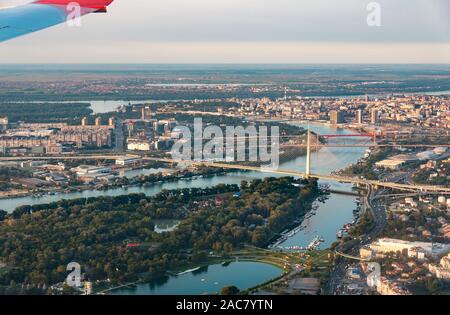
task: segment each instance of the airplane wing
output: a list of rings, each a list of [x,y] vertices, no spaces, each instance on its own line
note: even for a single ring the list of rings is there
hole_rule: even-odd
[[[26,4],[14,7],[0,8],[0,42],[4,41],[33,32],[37,31],[59,24],[64,23],[77,17],[91,13],[102,12],[106,12],[107,7],[114,0],[36,0]]]

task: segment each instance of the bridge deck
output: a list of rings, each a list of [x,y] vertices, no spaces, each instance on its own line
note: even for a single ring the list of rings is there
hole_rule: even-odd
[[[288,170],[269,168],[239,165],[220,163],[202,162],[166,159],[148,158],[149,160],[153,160],[170,163],[182,163],[199,166],[205,166],[229,169],[246,170],[272,174],[277,174],[290,176],[315,178],[323,180],[357,184],[360,185],[389,188],[393,189],[416,192],[418,191],[423,192],[439,192],[446,195],[450,194],[450,188],[440,186],[418,185],[403,184],[361,179],[353,177],[347,177],[331,175],[307,174],[303,172]]]

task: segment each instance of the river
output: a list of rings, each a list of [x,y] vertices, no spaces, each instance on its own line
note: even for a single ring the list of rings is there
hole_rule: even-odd
[[[223,267],[219,265],[210,266],[202,275],[188,273],[182,276],[169,278],[162,282],[139,285],[131,289],[125,288],[115,292],[115,294],[199,294],[207,292],[218,292],[222,286],[230,284],[224,280],[231,281],[241,289],[246,289],[274,277],[282,271],[273,266],[262,264],[245,264],[241,263]],[[210,177],[155,184],[145,187],[116,188],[105,191],[87,191],[64,194],[48,195],[36,198],[26,197],[0,200],[0,209],[11,211],[20,205],[48,203],[63,199],[70,199],[83,197],[114,196],[131,193],[144,193],[150,196],[154,195],[165,189],[174,189],[196,187],[208,187],[220,184],[239,184],[243,180],[249,180],[266,177],[268,175],[257,172],[235,172],[229,174]],[[300,231],[283,242],[280,246],[298,246],[305,247],[317,236],[321,236],[325,240],[319,248],[328,248],[336,239],[336,232],[345,224],[353,220],[353,211],[356,207],[356,197],[344,195],[332,194],[324,203],[317,203],[317,209],[314,215],[304,220]],[[311,159],[312,173],[326,174],[345,167],[355,162],[364,155],[365,148],[355,147],[325,148],[312,154]],[[281,169],[304,171],[307,157],[302,156],[281,165]],[[323,134],[340,134],[353,133],[352,131],[340,129],[333,129],[326,125],[312,124],[310,130]],[[352,184],[329,182],[330,186],[335,189],[347,191],[352,190]],[[167,222],[163,222],[157,226],[159,231],[173,228]],[[137,175],[140,171],[133,171],[133,175]],[[153,171],[142,170],[146,173]]]

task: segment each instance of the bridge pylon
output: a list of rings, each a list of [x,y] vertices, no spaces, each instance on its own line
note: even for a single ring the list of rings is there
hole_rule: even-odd
[[[309,126],[308,125],[307,136],[307,148],[306,165],[305,178],[307,179],[310,177],[311,173],[311,134]]]

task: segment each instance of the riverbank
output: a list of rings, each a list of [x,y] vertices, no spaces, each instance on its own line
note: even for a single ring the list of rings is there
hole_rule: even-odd
[[[127,181],[110,184],[106,184],[94,186],[85,185],[71,188],[57,187],[51,190],[38,192],[28,191],[16,194],[0,197],[0,200],[10,200],[26,198],[30,200],[38,200],[47,197],[55,196],[62,197],[59,199],[67,199],[63,196],[70,196],[74,194],[97,193],[100,195],[101,192],[115,191],[119,189],[123,189],[125,195],[128,190],[134,188],[140,188],[152,185],[158,185],[187,180],[193,180],[205,178],[211,178],[215,176],[223,176],[237,171],[232,169],[227,169],[209,168],[210,171],[205,172],[202,170],[196,172],[192,171],[182,174],[182,171],[169,175],[165,175],[161,172],[148,175],[138,175],[130,179],[129,180],[126,176],[118,179],[122,180],[126,178]],[[10,212],[15,209],[6,208],[7,212]],[[24,203],[19,205],[29,205]],[[69,199],[77,199],[75,198],[66,198]]]
[[[8,191],[0,191],[0,200],[5,199],[19,198],[29,196],[32,194],[28,191],[20,190],[10,190]]]
[[[139,174],[131,178],[124,176],[117,179],[115,183],[106,184],[94,186],[85,185],[71,188],[57,187],[49,190],[38,192],[28,191],[20,194],[6,195],[0,198],[0,208],[8,212],[12,212],[16,207],[24,205],[36,204],[36,201],[50,199],[48,202],[64,199],[74,199],[82,197],[85,195],[92,197],[99,195],[103,192],[112,192],[112,195],[120,195],[115,191],[123,190],[123,194],[130,193],[127,191],[132,190],[135,192],[145,190],[148,188],[160,186],[165,184],[174,183],[181,181],[194,181],[223,176],[227,176],[230,174],[236,174],[244,180],[247,179],[243,175],[250,172],[245,170],[229,169],[222,169],[209,167],[205,167],[195,171],[184,171],[180,170],[174,173],[168,174],[164,174],[160,172],[151,174]],[[305,155],[305,150],[289,150],[289,155],[282,154],[280,158],[280,163],[287,163]],[[15,206],[7,207],[1,205],[6,203],[7,205],[8,201]],[[141,171],[148,170],[148,168],[142,168]],[[255,175],[249,175],[251,179]],[[132,169],[135,172],[139,169]],[[18,202],[23,199],[25,202]]]

